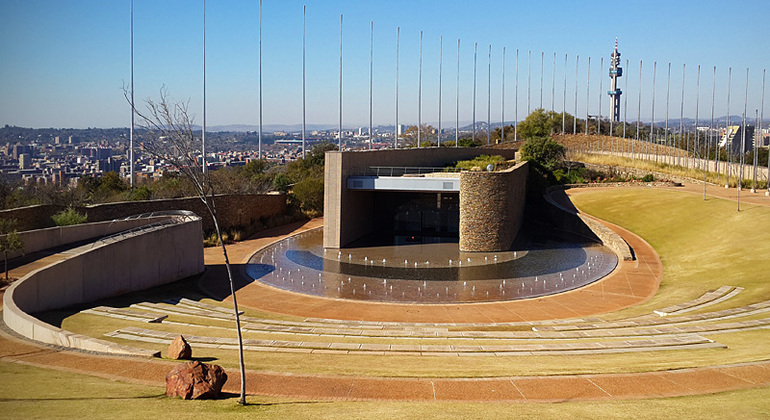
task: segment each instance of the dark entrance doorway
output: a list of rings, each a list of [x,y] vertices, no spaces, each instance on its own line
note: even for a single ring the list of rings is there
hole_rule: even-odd
[[[459,239],[459,193],[452,193],[380,192],[374,194],[375,231],[378,235],[413,237],[416,241],[419,238],[426,237]]]

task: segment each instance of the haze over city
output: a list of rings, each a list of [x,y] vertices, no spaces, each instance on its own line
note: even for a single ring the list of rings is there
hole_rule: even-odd
[[[580,116],[586,101],[587,58],[591,57],[591,107],[598,107],[600,78],[606,92],[608,60],[617,36],[624,66],[631,113],[636,117],[635,98],[639,82],[639,60],[643,60],[641,118],[649,121],[653,62],[657,60],[657,121],[662,114],[666,91],[666,65],[671,62],[671,106],[678,116],[683,63],[686,67],[685,117],[693,117],[697,65],[701,65],[701,113],[708,109],[713,71],[716,65],[716,115],[725,115],[727,69],[732,66],[732,115],[742,112],[747,66],[749,71],[748,117],[760,106],[762,72],[770,63],[766,53],[770,48],[761,19],[770,12],[770,5],[765,1],[714,2],[593,2],[584,5],[571,2],[528,3],[483,1],[410,2],[406,1],[375,2],[333,1],[324,2],[264,1],[262,10],[263,112],[265,125],[299,125],[302,117],[302,7],[307,4],[306,29],[307,124],[335,126],[338,122],[340,13],[343,17],[344,126],[368,125],[370,20],[374,22],[373,124],[394,124],[396,28],[400,26],[400,123],[417,123],[419,38],[423,31],[422,121],[436,124],[438,103],[439,37],[443,35],[443,122],[454,125],[458,37],[460,41],[460,124],[472,121],[473,47],[478,42],[477,83],[477,120],[486,120],[489,88],[492,122],[501,119],[502,47],[506,48],[505,98],[506,122],[527,116],[528,51],[531,51],[530,78],[532,110],[541,104],[548,109],[553,101],[561,111],[565,53],[567,57],[567,112],[573,112],[576,55],[580,56],[577,84]],[[0,123],[28,127],[128,127],[131,112],[121,89],[130,82],[129,39],[130,1],[80,1],[76,2],[6,0],[0,4],[0,13],[7,21],[0,29]],[[145,98],[157,98],[160,87],[166,87],[172,100],[188,102],[196,123],[201,123],[202,105],[203,2],[134,0],[135,91],[138,104]],[[207,2],[206,7],[206,47],[207,125],[258,125],[258,79],[259,5],[256,1]],[[516,49],[518,53],[518,115],[515,114]],[[610,105],[606,94],[602,94],[605,115]],[[489,45],[491,49],[491,76],[487,74]]]

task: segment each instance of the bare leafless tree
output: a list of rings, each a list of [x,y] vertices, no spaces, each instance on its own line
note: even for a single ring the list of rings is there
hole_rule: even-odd
[[[204,205],[212,219],[224,259],[233,301],[238,341],[240,374],[240,404],[245,404],[245,371],[242,336],[238,306],[234,286],[234,281],[226,247],[219,224],[215,196],[215,185],[211,182],[210,171],[204,171],[205,156],[201,156],[201,140],[193,126],[193,119],[188,112],[188,102],[170,102],[166,90],[162,87],[158,102],[151,99],[145,99],[146,110],[140,110],[134,107],[134,111],[139,118],[139,125],[144,131],[143,149],[155,158],[164,160],[192,184],[198,197]],[[129,90],[124,88],[124,95],[131,105]]]

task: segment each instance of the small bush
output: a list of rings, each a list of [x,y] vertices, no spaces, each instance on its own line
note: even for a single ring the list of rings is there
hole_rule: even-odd
[[[52,216],[54,223],[58,226],[66,226],[75,225],[87,222],[87,215],[79,214],[74,208],[70,207],[65,210],[58,213]]]
[[[655,180],[654,176],[651,174],[647,174],[640,180],[643,182],[654,182]]]

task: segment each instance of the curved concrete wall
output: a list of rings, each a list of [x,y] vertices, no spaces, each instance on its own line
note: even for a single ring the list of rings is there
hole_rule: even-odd
[[[488,252],[509,250],[521,226],[524,208],[528,170],[527,162],[523,162],[507,170],[498,172],[481,172],[465,171],[460,174],[460,228],[459,249],[465,252]]]
[[[197,217],[178,224],[149,227],[108,241],[85,245],[71,250],[72,256],[28,274],[11,286],[5,293],[3,303],[3,319],[10,328],[24,337],[50,344],[95,351],[148,356],[156,355],[156,352],[122,346],[94,338],[81,336],[52,326],[32,317],[31,313],[58,309],[176,281],[203,272],[204,268],[201,219]]]
[[[611,249],[618,255],[621,260],[628,261],[634,260],[633,252],[628,244],[624,241],[622,237],[597,221],[585,215],[574,209],[566,207],[559,202],[567,200],[564,186],[558,186],[549,188],[545,195],[546,201],[551,204],[550,209],[550,215],[555,224],[561,229],[578,234],[593,241],[601,243]],[[554,197],[558,194],[561,197]]]
[[[104,236],[127,230],[161,220],[168,219],[168,215],[163,217],[154,217],[151,219],[137,219],[97,222],[68,226],[62,226],[19,232],[18,235],[21,239],[24,245],[23,250],[13,252],[8,255],[9,259],[15,258],[23,254],[30,253],[52,248],[71,243],[79,242]]]

